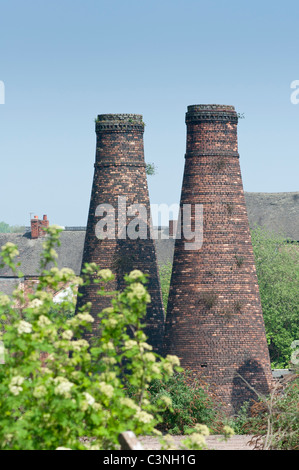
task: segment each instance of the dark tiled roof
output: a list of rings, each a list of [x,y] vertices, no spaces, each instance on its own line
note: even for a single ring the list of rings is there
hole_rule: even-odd
[[[18,287],[19,283],[23,281],[23,279],[21,278],[17,278],[3,277],[5,278],[0,278],[0,292],[1,292],[7,295],[11,295],[16,288]]]
[[[0,246],[2,246],[8,242],[12,242],[18,246],[19,256],[15,258],[16,261],[21,263],[20,269],[25,276],[31,276],[38,275],[39,269],[40,258],[42,251],[43,238],[31,239],[29,233],[23,234],[0,234]],[[58,256],[58,268],[67,267],[73,269],[76,274],[80,274],[85,235],[85,231],[63,231],[60,236],[61,246],[56,249]],[[0,276],[12,276],[12,271],[6,267],[0,270]]]

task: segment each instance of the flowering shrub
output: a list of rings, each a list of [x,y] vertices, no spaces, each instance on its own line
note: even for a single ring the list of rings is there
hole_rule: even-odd
[[[154,433],[159,420],[158,413],[172,404],[169,398],[162,396],[153,404],[149,399],[148,390],[151,380],[167,380],[179,366],[176,356],[168,356],[164,359],[153,352],[142,329],[142,322],[150,297],[145,286],[146,278],[138,269],[125,276],[126,288],[121,292],[111,293],[111,306],[99,313],[101,335],[91,343],[86,340],[85,332],[90,331],[94,319],[90,314],[90,303],[83,306],[77,315],[70,317],[69,312],[73,301],[67,298],[57,307],[53,302],[53,292],[65,283],[75,293],[78,284],[84,282],[69,269],[58,269],[56,265],[57,254],[54,247],[59,241],[59,229],[51,226],[47,231],[40,267],[40,278],[35,290],[27,295],[20,289],[15,290],[11,299],[7,296],[0,295],[1,340],[5,348],[5,364],[0,365],[0,449],[112,449],[117,448],[119,433],[131,429],[136,435]],[[99,295],[106,295],[105,284],[114,278],[109,269],[99,269],[95,264],[85,265],[85,272],[90,274],[99,287]],[[2,261],[17,273],[14,258],[18,253],[17,246],[7,243],[1,250]],[[135,393],[133,398],[128,398],[124,384],[134,387]],[[55,266],[48,269],[48,263]]]

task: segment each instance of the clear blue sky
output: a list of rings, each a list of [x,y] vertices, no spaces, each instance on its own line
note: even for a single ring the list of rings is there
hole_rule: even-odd
[[[1,160],[0,219],[10,224],[29,224],[29,212],[41,216],[47,214],[51,223],[66,225],[85,225],[87,220],[95,154],[94,118],[101,113],[138,113],[143,115],[146,125],[144,138],[146,162],[155,162],[159,174],[149,177],[151,203],[179,203],[183,173],[186,134],[185,113],[188,105],[206,103],[234,105],[245,117],[238,125],[240,160],[245,191],[272,192],[298,191],[299,159],[299,106],[291,103],[291,82],[299,79],[299,0],[284,2],[279,1],[153,0],[1,0],[0,5],[0,79],[5,85],[5,104],[0,104],[0,152]]]

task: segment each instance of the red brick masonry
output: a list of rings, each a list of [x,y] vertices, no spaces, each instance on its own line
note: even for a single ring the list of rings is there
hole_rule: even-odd
[[[38,219],[38,216],[34,216],[34,217],[31,221],[31,238],[34,239],[47,235],[44,229],[49,227],[49,222],[47,218],[47,215],[43,215],[43,219],[41,220]]]
[[[187,134],[187,144],[184,173],[180,204],[203,204],[203,243],[201,248],[194,251],[186,251],[184,238],[176,240],[172,275],[165,329],[165,352],[178,355],[183,366],[204,374],[208,383],[214,386],[220,399],[226,403],[229,413],[236,411],[243,402],[257,397],[239,376],[240,375],[259,392],[268,393],[272,378],[254,259],[242,183],[237,142],[237,128],[238,116],[233,106],[207,105],[189,106],[186,114]]]
[[[150,237],[150,205],[145,167],[143,138],[144,126],[141,115],[129,114],[107,114],[98,116],[96,123],[97,147],[94,175],[87,226],[82,265],[86,262],[95,262],[99,267],[111,269],[116,276],[116,281],[109,287],[120,290],[123,286],[123,275],[133,269],[138,269],[149,275],[148,290],[151,296],[151,302],[148,307],[146,321],[147,326],[146,331],[149,337],[149,342],[157,352],[161,352],[164,330],[164,314],[154,241]],[[142,204],[147,210],[147,220],[140,220],[140,224],[145,224],[147,235],[146,239],[133,239],[125,236],[124,232],[119,234],[118,196],[127,198],[126,204],[127,208],[133,204]],[[96,216],[96,208],[102,204],[111,204],[115,210],[115,229],[116,239],[100,238],[96,235],[96,225],[104,217]],[[87,301],[92,302],[92,314],[96,320],[94,324],[94,333],[97,334],[98,326],[98,320],[97,313],[109,304],[109,299],[97,296],[98,285],[90,285],[78,291],[84,295],[78,301],[78,306]],[[134,220],[134,216],[128,216],[125,225]]]

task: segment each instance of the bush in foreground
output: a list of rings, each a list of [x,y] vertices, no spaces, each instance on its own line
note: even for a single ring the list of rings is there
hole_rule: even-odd
[[[162,394],[153,404],[149,399],[148,386],[154,380],[169,380],[179,363],[177,356],[169,356],[164,359],[153,353],[152,348],[146,341],[142,323],[150,297],[145,287],[146,278],[141,272],[136,270],[125,276],[126,286],[123,292],[111,293],[111,307],[103,310],[99,315],[101,322],[101,337],[91,345],[83,336],[91,327],[94,319],[89,312],[90,305],[85,305],[76,316],[70,317],[69,312],[73,309],[72,301],[66,300],[61,304],[59,313],[53,302],[53,291],[66,284],[75,293],[78,283],[84,282],[68,269],[58,270],[56,266],[47,269],[48,263],[55,264],[56,254],[54,246],[59,243],[59,229],[50,226],[44,245],[39,282],[34,292],[26,296],[22,290],[15,290],[12,299],[4,295],[0,295],[1,340],[5,348],[5,364],[0,365],[0,447],[4,449],[41,450],[62,448],[73,449],[113,449],[118,447],[118,435],[125,430],[132,430],[136,435],[153,433],[159,421],[159,412],[168,406],[169,402]],[[113,279],[112,271],[92,265],[85,265],[85,272],[90,274],[99,285],[99,295],[104,295],[106,284]],[[9,243],[2,247],[1,258],[16,274],[18,269],[13,262],[18,253],[16,246]],[[123,383],[128,383],[136,389],[135,399],[127,396]]]

